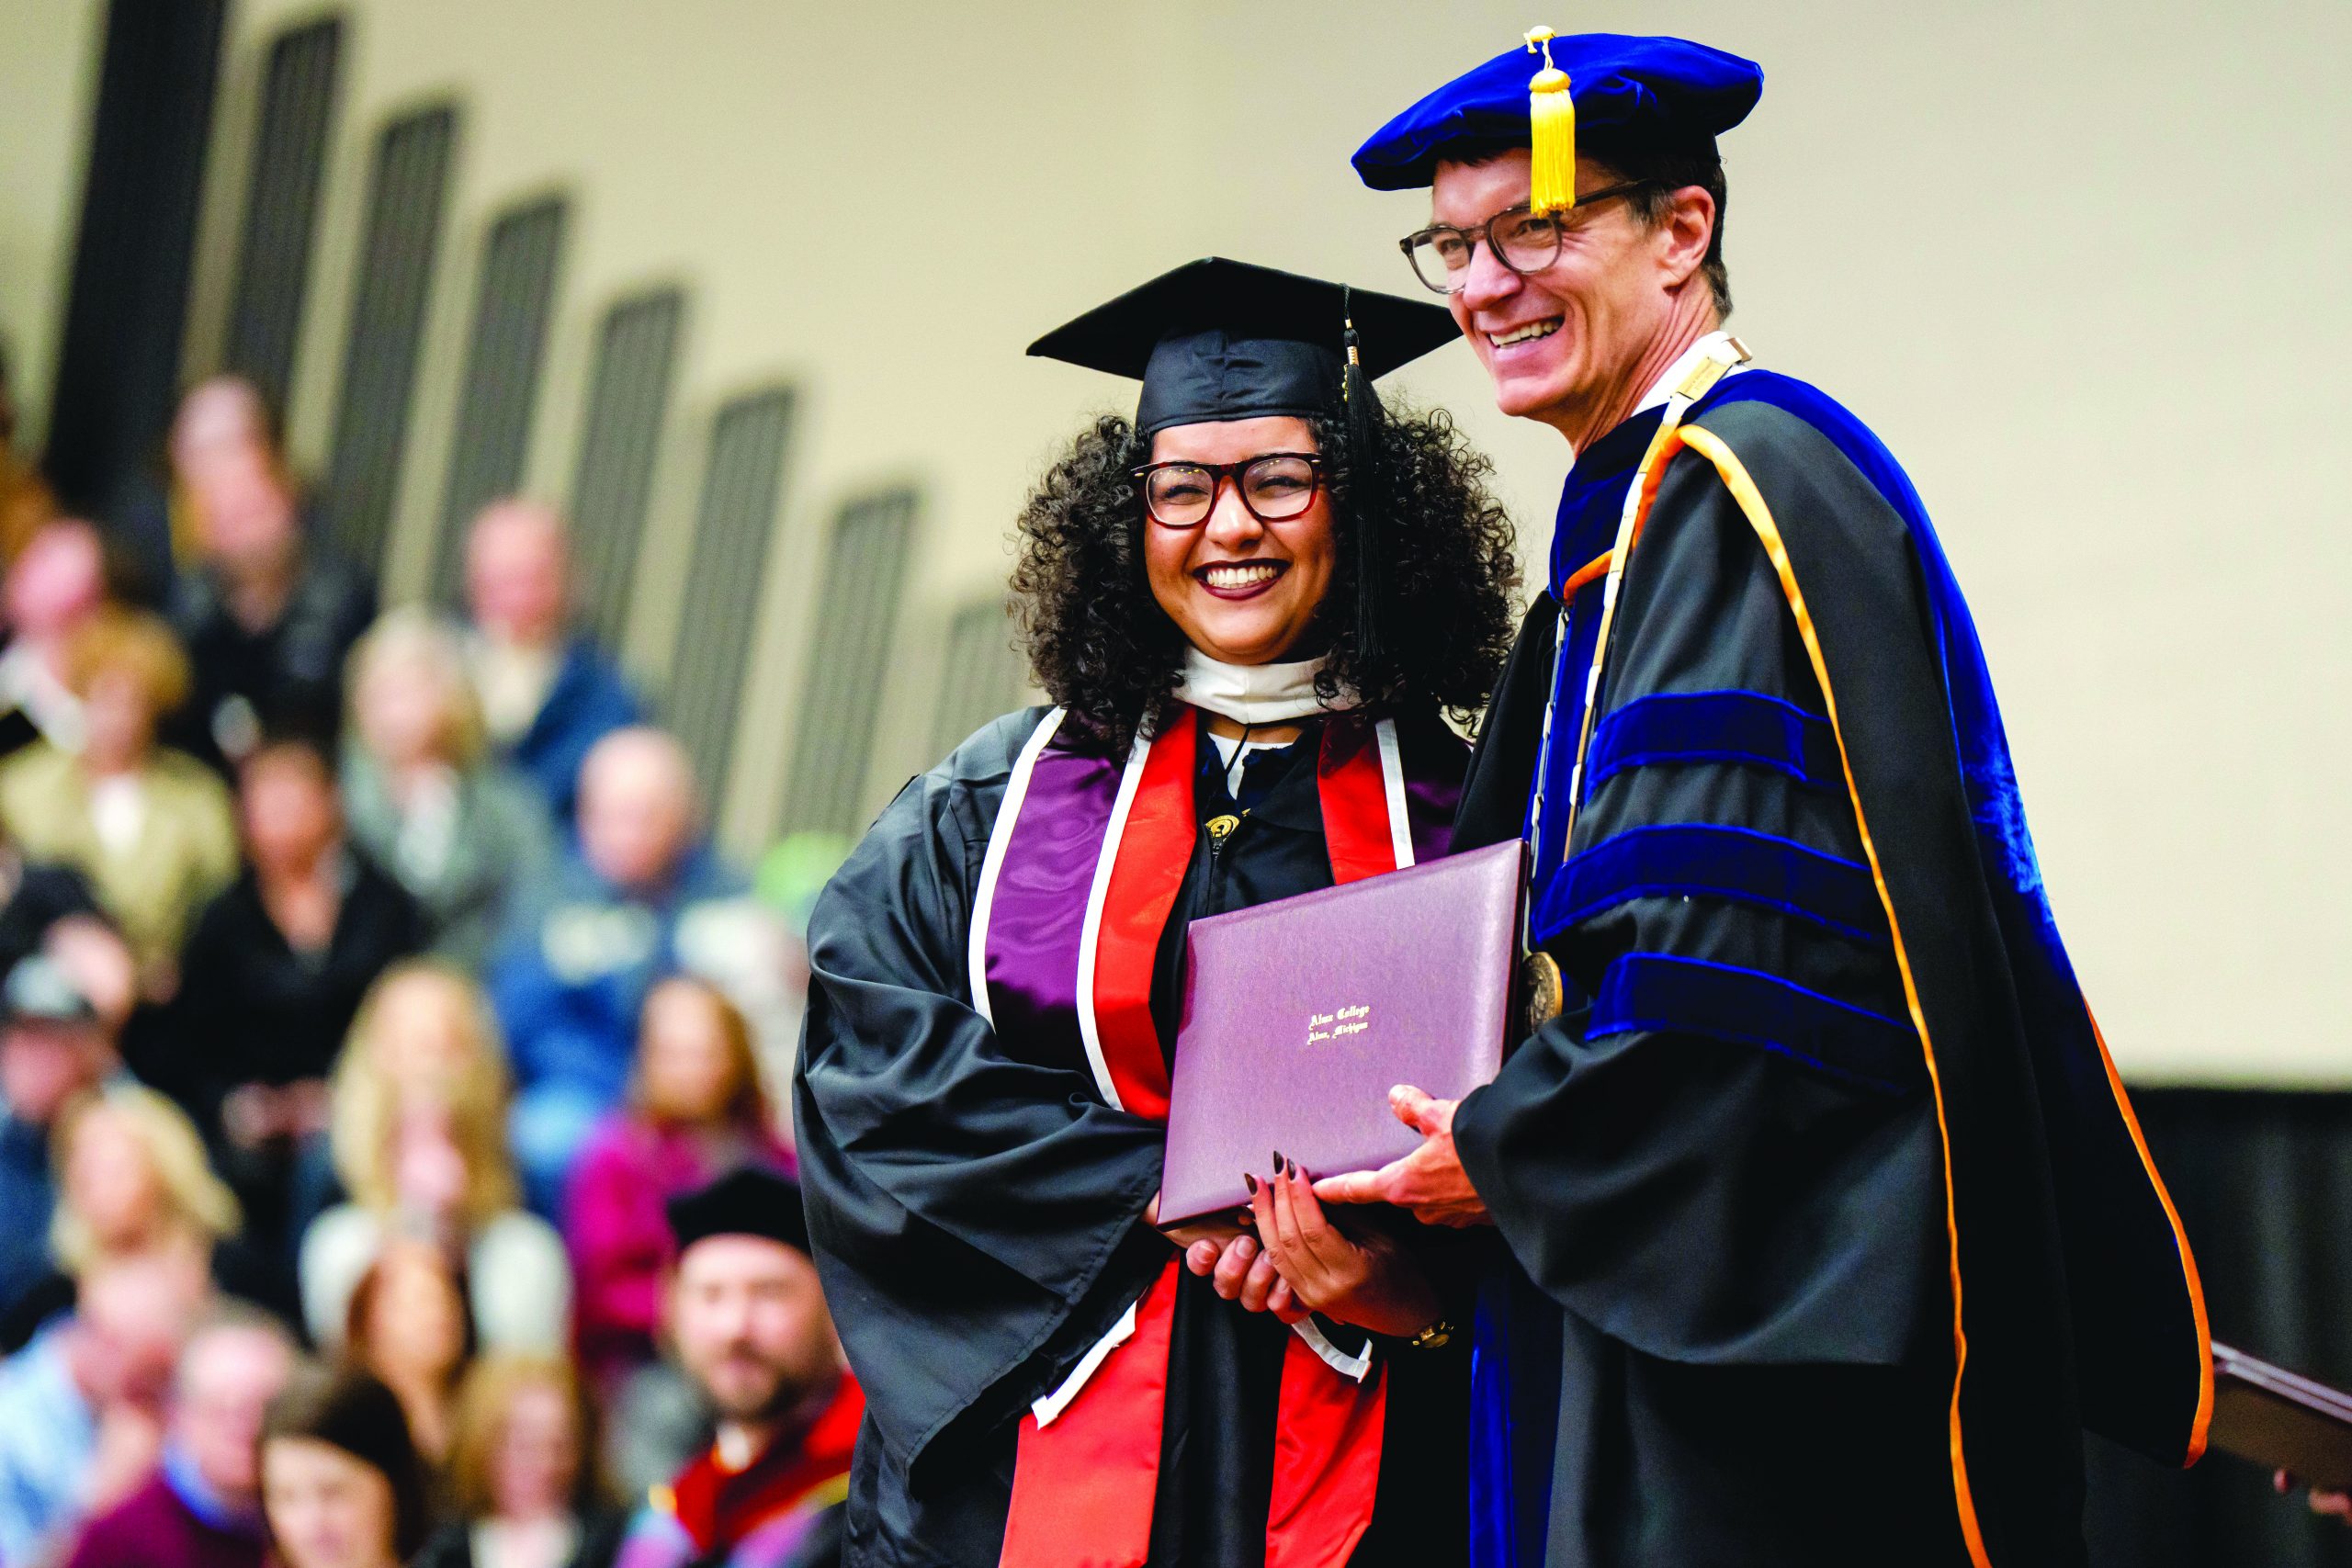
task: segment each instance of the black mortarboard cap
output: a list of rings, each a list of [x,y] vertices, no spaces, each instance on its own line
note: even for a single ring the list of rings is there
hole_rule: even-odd
[[[1175,425],[1278,415],[1341,417],[1347,325],[1352,319],[1363,375],[1375,378],[1456,339],[1460,333],[1449,312],[1438,305],[1212,256],[1173,269],[1051,331],[1030,345],[1027,353],[1143,381],[1136,424],[1146,438]]]
[[[809,1250],[809,1237],[799,1188],[794,1180],[765,1167],[744,1165],[703,1187],[669,1201],[667,1218],[679,1254],[700,1240],[721,1235],[745,1235],[775,1241],[805,1253]]]
[[[1375,659],[1381,649],[1385,564],[1380,534],[1386,521],[1385,417],[1369,381],[1460,337],[1451,312],[1438,305],[1213,256],[1180,266],[1064,324],[1033,343],[1027,353],[1143,381],[1135,424],[1145,440],[1172,426],[1273,416],[1340,420],[1354,475],[1358,525],[1350,530],[1357,579],[1356,630],[1360,655]]]

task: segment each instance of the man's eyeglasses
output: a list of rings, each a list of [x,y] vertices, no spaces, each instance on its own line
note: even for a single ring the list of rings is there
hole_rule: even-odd
[[[1276,452],[1234,463],[1219,464],[1177,461],[1148,464],[1133,470],[1150,518],[1164,527],[1188,529],[1203,525],[1213,512],[1219,489],[1226,481],[1233,483],[1248,511],[1261,522],[1277,522],[1298,517],[1310,507],[1320,483],[1321,459],[1311,454]]]
[[[1522,276],[1542,271],[1556,261],[1569,224],[1569,214],[1607,200],[1633,194],[1655,182],[1641,179],[1611,186],[1579,196],[1575,208],[1564,213],[1537,216],[1523,203],[1500,211],[1483,223],[1466,229],[1442,224],[1428,227],[1397,242],[1422,283],[1432,291],[1451,295],[1463,289],[1479,240],[1484,239],[1498,261],[1512,272]]]

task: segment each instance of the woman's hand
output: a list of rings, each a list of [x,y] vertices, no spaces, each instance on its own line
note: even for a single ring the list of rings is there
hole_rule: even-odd
[[[1259,1185],[1253,1201],[1257,1232],[1277,1272],[1300,1305],[1336,1320],[1391,1337],[1410,1337],[1442,1317],[1442,1303],[1421,1269],[1394,1239],[1375,1232],[1358,1242],[1327,1217],[1310,1181],[1293,1162],[1283,1161],[1272,1180]]]

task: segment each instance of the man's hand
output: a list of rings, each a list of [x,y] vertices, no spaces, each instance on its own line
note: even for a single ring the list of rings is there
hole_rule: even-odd
[[[1493,1223],[1485,1204],[1469,1181],[1457,1155],[1451,1127],[1459,1100],[1434,1099],[1415,1086],[1399,1085],[1390,1090],[1390,1108],[1399,1120],[1423,1134],[1421,1147],[1376,1171],[1362,1171],[1327,1178],[1314,1183],[1314,1194],[1324,1202],[1344,1203],[1386,1202],[1407,1210],[1420,1223],[1463,1228]]]
[[[2308,1495],[2307,1503],[2312,1514],[2337,1517],[2352,1523],[2352,1495],[2312,1488]],[[2300,1483],[2289,1471],[2279,1470],[2275,1472],[2273,1479],[2274,1490],[2283,1495],[2292,1491]]]

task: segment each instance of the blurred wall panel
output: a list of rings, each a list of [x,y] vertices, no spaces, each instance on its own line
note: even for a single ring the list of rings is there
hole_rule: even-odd
[[[291,384],[309,281],[320,193],[336,102],[344,29],[340,17],[332,16],[282,33],[270,47],[251,164],[236,282],[223,355],[224,367],[244,374],[261,389],[273,410],[285,411]]]
[[[436,598],[454,602],[461,581],[466,529],[483,504],[517,491],[523,478],[567,221],[567,202],[553,195],[506,211],[492,222],[485,244],[447,478],[433,586]]]
[[[365,231],[355,265],[355,283],[324,503],[332,536],[353,558],[380,568],[394,506],[458,134],[458,110],[446,102],[420,109],[390,123],[378,137],[366,206]]]
[[[943,758],[981,726],[1021,705],[1025,695],[1025,669],[1012,644],[1013,628],[1004,599],[991,595],[958,608],[947,625],[944,667],[929,750],[934,757]]]
[[[222,0],[113,0],[109,7],[72,278],[51,404],[47,468],[63,503],[119,523],[141,503],[178,390],[180,350],[224,14]]]
[[[866,826],[865,782],[874,751],[876,722],[893,660],[896,631],[917,506],[914,491],[899,488],[853,501],[843,508],[833,532],[805,664],[808,675],[790,753],[784,832],[812,830],[853,834]]]
[[[738,397],[720,408],[713,423],[680,628],[662,711],[691,753],[705,788],[716,798],[722,793],[731,758],[761,587],[777,528],[785,461],[797,399],[791,389],[775,387]]]
[[[581,434],[571,500],[571,525],[584,617],[608,649],[624,647],[642,538],[669,402],[684,305],[683,290],[669,287],[622,299],[609,308],[603,320]]]
[[[19,422],[16,438],[24,457],[36,456],[46,425],[57,333],[66,288],[105,20],[103,0],[52,0],[43,5],[0,5],[0,100],[9,114],[5,155],[0,155],[0,341],[6,344]]]

